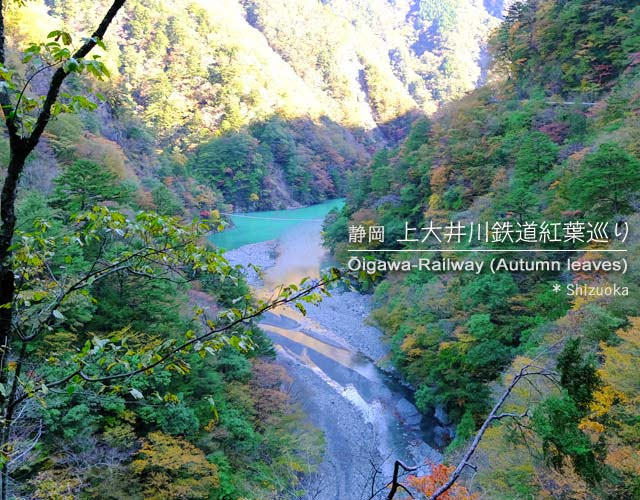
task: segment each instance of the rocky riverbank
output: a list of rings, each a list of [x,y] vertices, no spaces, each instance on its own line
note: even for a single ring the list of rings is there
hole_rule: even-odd
[[[250,286],[256,288],[262,286],[262,281],[258,273],[248,264],[252,264],[264,271],[274,265],[277,253],[278,244],[277,240],[271,240],[269,241],[261,242],[245,245],[239,248],[225,252],[224,256],[228,260],[231,265],[240,265],[244,267],[244,274]]]
[[[352,351],[361,353],[373,361],[378,363],[388,355],[389,349],[383,341],[381,332],[373,326],[366,323],[365,319],[371,309],[371,297],[351,291],[334,290],[331,297],[325,297],[318,306],[310,305],[306,306],[308,317],[323,326],[334,340],[338,340]],[[277,239],[248,245],[226,252],[225,256],[232,265],[240,265],[244,267],[244,273],[249,285],[255,288],[262,286],[262,281],[254,269],[247,266],[251,263],[265,271],[274,266],[278,252],[278,244]]]

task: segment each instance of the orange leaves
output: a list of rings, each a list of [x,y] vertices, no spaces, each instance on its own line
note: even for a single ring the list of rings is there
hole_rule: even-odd
[[[629,445],[618,446],[611,448],[606,458],[606,463],[610,466],[614,468],[636,477],[640,476],[640,455],[637,448]]]
[[[431,169],[430,183],[433,193],[441,193],[444,191],[449,179],[450,168],[445,165],[441,166],[436,166]]]
[[[432,495],[443,485],[447,482],[455,467],[442,464],[434,464],[431,468],[431,474],[422,477],[410,476],[407,479],[407,484],[418,492],[427,497]],[[475,500],[479,498],[478,494],[471,493],[463,486],[454,483],[448,490],[438,497],[441,500]]]

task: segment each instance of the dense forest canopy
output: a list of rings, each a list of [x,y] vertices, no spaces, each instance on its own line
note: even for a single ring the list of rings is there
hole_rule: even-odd
[[[366,169],[359,170],[349,185],[350,202],[341,213],[334,213],[325,227],[325,240],[345,262],[350,258],[347,227],[384,224],[388,237],[385,247],[402,250],[405,223],[420,228],[432,221],[443,227],[449,221],[499,222],[541,224],[547,221],[614,224],[628,224],[629,237],[612,245],[624,250],[629,269],[625,274],[543,271],[469,275],[428,272],[390,273],[365,282],[373,290],[376,307],[372,316],[387,334],[393,350],[393,362],[416,388],[416,403],[425,413],[443,407],[457,423],[457,435],[449,448],[449,459],[456,465],[499,395],[521,368],[533,364],[559,376],[514,390],[506,404],[512,417],[487,429],[470,465],[478,469],[470,488],[493,498],[637,498],[640,493],[638,460],[639,446],[637,392],[629,385],[622,389],[622,380],[638,380],[628,366],[636,358],[638,291],[638,237],[630,235],[638,225],[639,157],[640,8],[635,1],[611,2],[560,0],[520,2],[512,7],[490,41],[493,59],[492,82],[443,107],[438,113],[415,123],[403,145],[378,152]],[[630,289],[627,297],[587,296],[570,298],[553,292],[552,284],[565,282],[604,287],[613,283]],[[583,262],[612,258],[599,244],[583,239],[559,248],[592,249],[578,259]],[[446,482],[446,478],[414,485],[430,495]],[[549,261],[567,255],[549,251],[536,257]],[[500,244],[478,243],[500,255]],[[625,356],[617,371],[611,359]],[[526,242],[502,247],[527,248]],[[452,255],[459,261],[469,254]]]

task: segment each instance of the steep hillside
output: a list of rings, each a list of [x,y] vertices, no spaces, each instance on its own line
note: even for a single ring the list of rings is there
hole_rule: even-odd
[[[531,364],[553,375],[515,389],[503,410],[515,416],[489,428],[471,464],[479,469],[470,487],[492,498],[638,498],[639,450],[637,380],[630,367],[638,361],[638,241],[637,232],[640,184],[640,36],[640,8],[635,1],[534,1],[515,5],[492,40],[494,66],[491,83],[443,107],[434,117],[416,122],[402,146],[381,151],[351,184],[348,206],[327,223],[325,238],[345,264],[354,254],[347,250],[359,245],[347,242],[348,227],[385,225],[385,242],[362,243],[363,248],[390,248],[398,253],[357,254],[365,259],[407,260],[406,248],[428,248],[434,253],[419,255],[436,261],[447,258],[459,263],[471,259],[485,266],[480,273],[430,270],[363,275],[363,288],[373,289],[377,308],[371,316],[387,333],[393,352],[393,362],[416,388],[416,403],[426,414],[442,408],[459,427],[449,457],[454,465],[504,388],[523,367]],[[540,228],[553,223],[575,225],[586,232],[578,239],[527,241],[524,227]],[[487,271],[492,257],[518,261],[533,263],[563,262],[562,269],[527,269],[525,264],[493,273]],[[611,287],[627,288],[627,295],[567,296],[568,285]],[[462,223],[462,240],[431,237],[420,243],[425,227],[453,228]],[[625,273],[594,271],[594,262],[603,260],[630,266]],[[607,222],[608,246],[589,238],[587,231]],[[519,249],[542,248],[544,252],[513,255],[499,252],[501,248]],[[437,253],[441,250],[481,248],[485,253]],[[604,247],[624,250],[625,261],[605,251]],[[567,257],[579,263],[567,270]],[[414,481],[428,492],[428,482]],[[418,228],[417,233],[406,233],[406,227]],[[397,241],[418,237],[417,243]]]
[[[123,14],[108,35],[103,59],[111,73],[111,79],[97,87],[107,100],[101,107],[100,119],[84,125],[84,130],[127,151],[124,160],[143,182],[142,194],[150,203],[158,178],[191,209],[278,208],[313,202],[343,194],[344,185],[337,178],[366,163],[371,153],[384,145],[392,145],[405,136],[409,125],[420,114],[433,112],[439,103],[467,92],[481,79],[484,41],[500,15],[502,1],[486,6],[476,1],[455,2],[405,1],[319,2],[315,0],[189,2],[128,0]],[[15,12],[20,19],[12,28],[11,39],[20,44],[42,39],[55,26],[86,34],[93,22],[92,12],[105,6],[105,2],[38,0]],[[210,152],[231,143],[250,143],[232,165],[216,162]],[[203,202],[191,203],[204,189],[213,191]],[[223,199],[232,207],[219,205]]]

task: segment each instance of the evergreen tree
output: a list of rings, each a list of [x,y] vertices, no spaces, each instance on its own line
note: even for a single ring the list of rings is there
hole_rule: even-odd
[[[601,380],[596,369],[595,362],[592,357],[587,357],[583,356],[580,350],[581,343],[580,338],[577,338],[568,340],[566,345],[559,357],[557,363],[558,369],[561,375],[560,383],[566,389],[568,394],[574,401],[578,410],[586,414],[593,399],[593,393],[601,386]]]
[[[586,157],[577,175],[570,184],[571,196],[579,208],[589,212],[596,213],[600,216],[609,217],[615,214],[628,213],[632,210],[631,201],[633,196],[640,188],[640,161],[616,144],[605,143],[600,145],[597,151]]]
[[[54,181],[56,187],[53,200],[53,204],[73,213],[86,210],[93,205],[107,201],[115,201],[124,202],[130,198],[132,189],[117,181],[117,176],[100,165],[90,160],[77,160],[72,164],[58,177]]]

